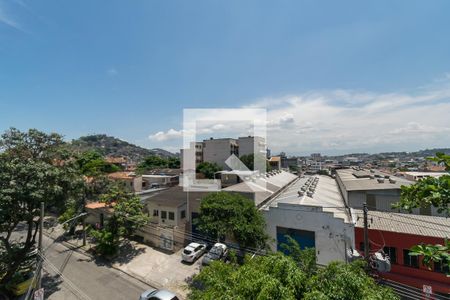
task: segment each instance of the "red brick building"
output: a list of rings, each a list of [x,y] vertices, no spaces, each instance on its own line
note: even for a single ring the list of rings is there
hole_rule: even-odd
[[[446,276],[445,272],[448,271],[448,266],[443,266],[439,263],[435,263],[431,270],[423,266],[421,257],[407,255],[412,246],[420,244],[444,244],[445,238],[450,238],[450,219],[441,217],[394,213],[375,211],[369,211],[368,215],[369,227],[369,239],[370,253],[373,253],[381,249],[391,257],[391,272],[380,274],[383,278],[418,288],[422,290],[424,285],[432,287],[433,294],[437,294],[449,296],[450,292],[450,277]],[[363,212],[360,210],[355,210],[355,214],[357,218],[355,230],[355,245],[360,252],[364,253]]]

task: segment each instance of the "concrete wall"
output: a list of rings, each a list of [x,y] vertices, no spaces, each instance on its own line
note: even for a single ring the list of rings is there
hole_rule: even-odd
[[[152,222],[162,225],[173,226],[180,226],[186,222],[187,216],[187,205],[183,204],[178,207],[173,207],[156,204],[150,201],[148,201],[147,205],[147,209],[150,216]],[[174,213],[174,220],[169,220],[169,213]],[[185,217],[181,219],[181,212],[185,210]],[[166,212],[166,217],[164,220],[162,217],[163,211]],[[158,215],[154,217],[154,210],[158,211]]]
[[[186,238],[185,229],[186,231],[185,225],[182,226],[172,227],[161,226],[151,223],[144,226],[137,231],[135,235],[141,237],[144,243],[148,244],[154,247],[160,248],[165,250],[175,252],[183,248],[188,241]]]
[[[271,207],[267,210],[263,211],[266,222],[266,230],[273,242],[269,243],[273,251],[277,251],[277,226],[281,227],[311,231],[315,232],[315,242],[317,259],[317,263],[325,265],[332,261],[345,261],[346,254],[345,249],[350,247],[354,247],[354,229],[353,224],[344,223],[342,219],[334,218],[332,213],[321,212],[316,208],[305,206],[279,203],[277,207]],[[315,212],[308,211],[315,210]]]
[[[264,157],[266,157],[266,150],[265,139],[261,137],[254,137],[250,136],[252,137],[239,137],[238,139],[239,151],[239,157],[244,155],[255,154],[259,154]]]

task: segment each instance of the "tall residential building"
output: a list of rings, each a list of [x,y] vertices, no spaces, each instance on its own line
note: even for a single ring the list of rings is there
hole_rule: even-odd
[[[265,158],[267,152],[265,138],[254,136],[248,136],[246,137],[239,137],[238,139],[228,138],[218,138],[216,139],[212,138],[199,142],[191,143],[190,149],[181,149],[182,165],[186,167],[183,163],[184,152],[185,154],[187,150],[195,152],[195,164],[197,165],[202,162],[207,162],[216,163],[224,169],[229,169],[225,162],[232,154],[236,155],[238,157],[251,154],[259,154]],[[189,163],[188,162],[189,168],[193,168],[194,166]]]
[[[262,156],[263,158],[266,154],[266,146],[265,139],[261,137],[255,136],[249,136],[245,137],[239,137],[238,139],[239,151],[239,157],[245,155],[253,154],[258,155],[258,154]]]
[[[225,169],[229,169],[225,163],[225,161],[233,154],[239,157],[239,147],[237,139],[227,138],[223,138],[215,139],[211,138],[208,140],[203,140],[203,161],[219,164],[218,165]]]

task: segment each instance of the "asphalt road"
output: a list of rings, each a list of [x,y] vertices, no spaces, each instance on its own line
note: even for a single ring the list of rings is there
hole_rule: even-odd
[[[45,248],[49,247],[44,254],[48,262],[44,263],[44,269],[43,286],[45,289],[45,299],[87,299],[98,300],[105,299],[125,299],[138,300],[141,293],[151,287],[121,272],[78,252],[72,250],[60,243],[55,243],[49,238],[44,236],[43,243]]]

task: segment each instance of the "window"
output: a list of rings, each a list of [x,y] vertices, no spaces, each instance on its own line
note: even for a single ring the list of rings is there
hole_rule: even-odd
[[[156,209],[154,209],[153,212],[153,216],[157,217],[159,215],[159,211]]]
[[[449,266],[443,266],[442,262],[434,262],[434,264],[433,271],[435,272],[444,273],[448,273],[449,271]]]
[[[169,220],[173,220],[175,219],[174,215],[175,217],[174,212],[169,212]]]
[[[181,212],[181,219],[187,218],[186,217],[186,212],[187,211],[183,210]]]
[[[161,217],[162,219],[166,219],[167,217],[167,212],[165,211],[161,211]]]
[[[144,180],[142,183],[142,187],[146,187],[146,182]]]
[[[394,247],[389,247],[387,246],[383,248],[384,253],[388,255],[390,257],[390,261],[392,264],[396,264],[397,262],[396,248]]]
[[[413,267],[415,268],[419,268],[418,256],[413,256],[409,255],[410,250],[408,249],[404,249],[403,252],[403,262],[405,266]]]

